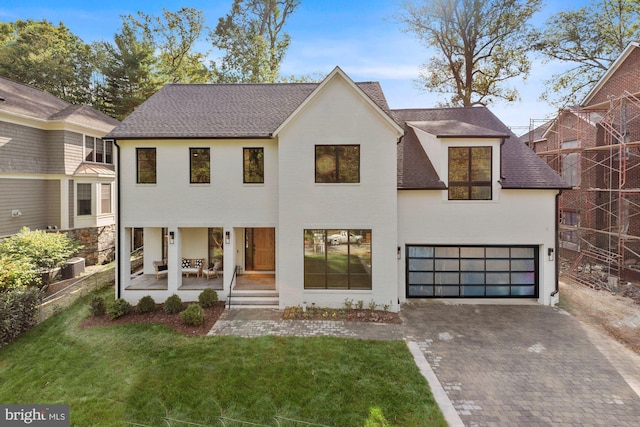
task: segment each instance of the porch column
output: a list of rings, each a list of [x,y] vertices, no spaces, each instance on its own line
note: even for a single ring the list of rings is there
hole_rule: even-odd
[[[225,228],[223,237],[224,241],[224,259],[223,290],[225,293],[229,292],[237,260],[236,247],[236,233],[242,229],[230,228]],[[227,234],[229,238],[227,241]]]
[[[182,241],[180,229],[175,227],[169,227],[168,232],[169,236],[168,241],[168,257],[167,261],[168,269],[168,290],[169,294],[177,293],[178,288],[182,282],[182,269],[181,267]]]
[[[60,229],[65,230],[70,228],[69,219],[69,211],[70,201],[69,184],[70,180],[67,178],[62,178],[60,181]],[[74,205],[71,203],[72,207]]]
[[[121,233],[118,239],[119,245],[116,249],[120,252],[115,258],[120,261],[116,263],[116,268],[115,275],[117,282],[117,286],[116,297],[120,297],[123,295],[123,291],[130,285],[131,277],[131,263],[130,259],[131,249],[131,228],[126,227],[118,227],[118,232]]]

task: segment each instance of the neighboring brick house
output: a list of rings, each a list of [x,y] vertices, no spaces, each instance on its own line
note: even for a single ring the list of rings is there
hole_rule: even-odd
[[[67,231],[85,247],[81,254],[89,265],[113,260],[115,236],[115,159],[112,142],[105,141],[101,138],[117,125],[118,121],[88,106],[72,105],[44,91],[0,77],[0,237],[15,234],[23,227]]]
[[[281,308],[306,304],[340,307],[348,300],[396,310],[409,298],[527,298],[546,305],[556,301],[556,195],[566,184],[486,108],[459,108],[391,110],[378,82],[355,83],[337,67],[320,83],[168,85],[158,91],[104,138],[113,138],[119,155],[118,261],[116,295],[135,303],[146,294],[161,302],[174,293],[186,301],[196,300],[201,289],[211,287],[233,303],[254,295],[256,306],[269,303]],[[140,275],[130,275],[130,256],[133,232],[144,229],[144,267]]]
[[[560,112],[554,120],[546,122],[521,138],[574,188],[562,192],[559,205],[562,222],[560,240],[563,255],[570,259],[593,258],[584,262],[606,264],[614,269],[613,274],[633,276],[626,268],[637,264],[640,259],[640,43],[634,42],[625,49],[599,81],[594,86],[579,106],[568,108]]]

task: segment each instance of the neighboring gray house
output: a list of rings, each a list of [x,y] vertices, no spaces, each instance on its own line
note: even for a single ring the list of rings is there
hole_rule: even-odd
[[[21,228],[67,230],[85,246],[83,255],[89,265],[112,260],[115,237],[115,158],[112,142],[103,141],[102,137],[117,125],[118,121],[88,106],[73,105],[43,91],[0,77],[0,237],[16,234]]]

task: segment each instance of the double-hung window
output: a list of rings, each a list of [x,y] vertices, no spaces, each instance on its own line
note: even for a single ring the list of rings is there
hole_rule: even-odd
[[[480,147],[449,147],[448,154],[448,196],[449,200],[492,200],[492,147],[488,146],[482,146]]]
[[[315,183],[360,183],[360,145],[315,145]]]
[[[79,216],[92,215],[92,185],[89,183],[77,183],[77,215]]]
[[[102,183],[100,187],[101,189],[101,214],[108,214],[112,213],[112,198],[111,193],[112,187],[110,183]]]
[[[207,184],[211,182],[210,177],[210,148],[190,148],[190,183],[196,184],[207,183]]]
[[[137,170],[137,183],[144,184],[156,184],[156,148],[136,148]]]
[[[86,162],[113,164],[113,142],[109,140],[106,141],[100,138],[89,136],[85,136],[84,143],[84,158]]]

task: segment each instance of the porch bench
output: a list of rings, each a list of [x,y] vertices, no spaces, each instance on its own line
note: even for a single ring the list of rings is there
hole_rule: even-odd
[[[188,278],[190,274],[195,274],[196,277],[200,277],[202,273],[202,268],[204,263],[204,259],[189,259],[183,258],[181,263],[182,269],[182,274],[186,275]]]

